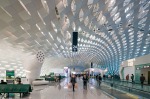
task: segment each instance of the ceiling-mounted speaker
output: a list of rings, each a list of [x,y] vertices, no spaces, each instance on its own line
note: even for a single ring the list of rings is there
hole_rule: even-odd
[[[73,52],[77,52],[78,50],[78,32],[73,32],[72,35],[72,50]]]
[[[45,55],[43,51],[39,50],[36,55],[36,57],[38,61],[38,62],[43,63],[45,58]]]

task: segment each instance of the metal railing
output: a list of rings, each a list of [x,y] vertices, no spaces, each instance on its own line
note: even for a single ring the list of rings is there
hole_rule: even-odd
[[[142,85],[139,83],[131,82],[123,80],[115,80],[111,79],[111,80],[106,79],[108,80],[103,80],[103,82],[109,84],[110,86],[114,87],[118,88],[116,87],[121,87],[128,88],[129,91],[134,90],[136,90],[149,93],[150,95],[150,86],[148,85],[144,85],[146,84]]]

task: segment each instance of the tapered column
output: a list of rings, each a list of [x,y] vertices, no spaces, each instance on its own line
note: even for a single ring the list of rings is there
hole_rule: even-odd
[[[36,53],[37,54],[28,58],[27,56],[27,60],[26,58],[24,64],[26,67],[26,72],[27,70],[26,75],[27,79],[31,85],[32,81],[33,81],[38,78],[40,77],[41,68],[43,64],[45,57],[44,52],[43,51],[39,51]]]

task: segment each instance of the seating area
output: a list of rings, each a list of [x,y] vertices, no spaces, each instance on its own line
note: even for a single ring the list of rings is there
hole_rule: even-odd
[[[37,79],[31,83],[33,84],[32,85],[36,86],[41,85],[45,85],[49,84],[49,82],[53,81],[58,82],[58,78],[60,77],[56,76],[54,77],[45,77],[45,81],[44,79]],[[65,76],[61,76],[61,79],[65,78]]]
[[[150,99],[150,0],[0,0],[0,99]]]
[[[57,82],[59,77],[57,76],[53,77],[46,77],[45,80],[48,81],[56,81]],[[61,76],[61,79],[65,78],[65,76]]]
[[[53,77],[48,77],[44,79],[47,81],[55,81],[55,78]]]
[[[30,84],[0,84],[0,93],[8,93],[9,96],[9,93],[20,93],[20,98],[21,96],[21,94],[25,93],[29,93],[32,92],[32,89]]]

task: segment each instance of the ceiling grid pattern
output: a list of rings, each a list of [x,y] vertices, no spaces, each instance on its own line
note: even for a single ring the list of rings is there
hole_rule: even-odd
[[[108,68],[109,73],[118,73],[118,69],[122,61],[125,60],[145,55],[150,54],[150,26],[149,22],[150,18],[150,1],[148,0],[84,0],[12,0],[0,0],[0,38],[1,40],[9,43],[11,47],[18,48],[24,53],[31,53],[33,56],[38,50],[42,50],[45,54],[46,58],[58,57],[64,59],[69,59],[64,61],[61,66],[78,65],[85,65],[91,62],[95,63],[95,67],[104,68],[102,69]],[[71,47],[72,44],[71,35],[73,31],[79,32],[78,45],[78,52],[74,53],[72,52]],[[43,65],[42,72],[47,71],[43,69],[49,68],[48,63]],[[48,61],[51,59],[45,59]]]

